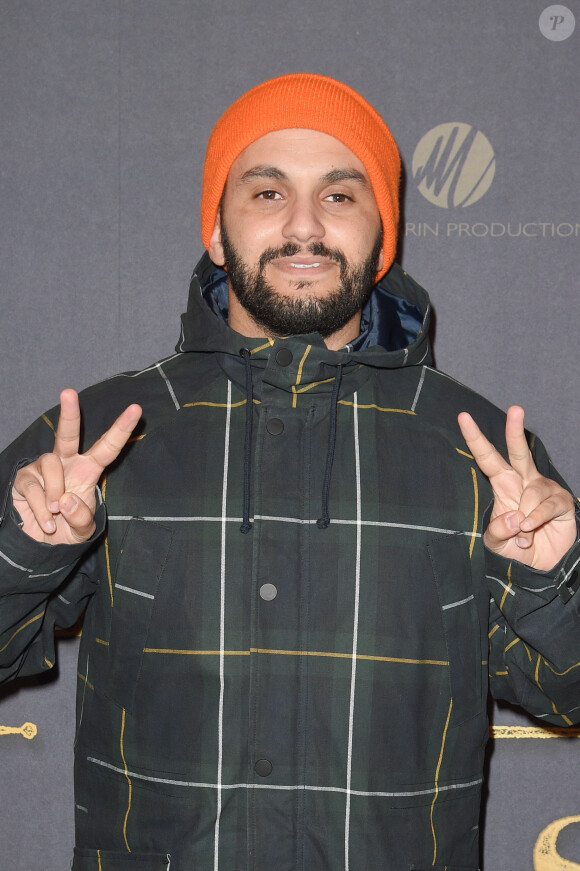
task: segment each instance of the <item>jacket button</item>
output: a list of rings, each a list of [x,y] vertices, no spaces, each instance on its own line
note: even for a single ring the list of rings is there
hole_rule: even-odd
[[[266,601],[271,601],[276,598],[277,594],[277,589],[275,585],[268,583],[261,585],[259,592],[262,599]]]
[[[273,767],[271,762],[267,759],[263,758],[256,761],[254,768],[255,772],[261,777],[266,777],[270,775]]]
[[[280,435],[284,430],[284,425],[281,419],[276,418],[272,418],[267,421],[266,428],[268,433],[274,436]]]
[[[293,355],[291,351],[287,348],[280,348],[275,355],[275,359],[279,366],[285,367],[291,364],[293,360]]]

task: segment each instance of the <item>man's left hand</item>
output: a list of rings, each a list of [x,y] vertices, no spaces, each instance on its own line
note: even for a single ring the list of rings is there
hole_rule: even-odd
[[[560,560],[576,540],[576,528],[574,500],[568,491],[555,482],[543,476],[538,472],[527,443],[524,431],[524,411],[519,405],[508,408],[506,423],[506,441],[509,459],[509,464],[483,434],[471,416],[465,412],[459,413],[458,420],[464,438],[479,468],[488,478],[493,490],[494,502],[489,525],[482,538],[489,549],[507,558],[516,560],[540,571],[550,571]]]

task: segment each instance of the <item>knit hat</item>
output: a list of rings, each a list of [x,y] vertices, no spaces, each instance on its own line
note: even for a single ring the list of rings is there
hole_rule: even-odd
[[[345,84],[329,77],[310,73],[293,73],[268,80],[247,91],[228,108],[216,123],[208,142],[203,177],[201,204],[201,233],[204,246],[208,249],[225,183],[232,164],[247,146],[269,132],[291,128],[313,129],[333,136],[349,148],[363,164],[369,177],[382,221],[384,263],[377,279],[386,272],[394,260],[398,228],[400,164],[398,149],[388,128],[378,113],[362,96]]]

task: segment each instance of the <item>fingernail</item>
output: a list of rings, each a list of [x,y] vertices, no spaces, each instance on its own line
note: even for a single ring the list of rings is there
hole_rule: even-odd
[[[66,496],[64,503],[63,509],[67,514],[71,514],[76,510],[78,506],[78,502],[76,498],[70,494]]]
[[[519,529],[520,524],[516,513],[515,512],[506,516],[506,524],[509,529],[515,530]]]
[[[56,525],[54,521],[50,520],[45,523],[44,531],[49,534],[55,533],[56,529]]]
[[[55,514],[59,512],[59,506],[58,501],[53,501],[49,503],[48,508],[51,512],[51,513]]]

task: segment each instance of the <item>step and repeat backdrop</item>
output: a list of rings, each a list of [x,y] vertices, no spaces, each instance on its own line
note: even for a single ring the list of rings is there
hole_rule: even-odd
[[[580,1],[555,6],[533,0],[330,0],[283,2],[272,0],[0,0],[1,291],[0,352],[2,362],[0,440],[5,445],[42,411],[56,403],[62,386],[82,387],[122,370],[138,369],[173,351],[191,272],[201,252],[198,207],[205,142],[216,119],[235,97],[259,81],[284,72],[305,70],[332,75],[355,87],[380,110],[399,144],[404,163],[403,218],[398,260],[431,294],[436,316],[434,333],[436,365],[504,407],[516,402],[525,406],[528,426],[543,436],[554,461],[577,491],[580,487],[580,468],[577,452],[580,204],[579,115]],[[59,640],[57,668],[45,679],[20,681],[0,691],[0,751],[3,804],[0,826],[0,868],[15,871],[61,871],[70,866],[73,835],[72,757],[77,638],[74,631]],[[494,706],[481,856],[484,871],[569,871],[580,867],[580,730],[547,729],[512,708]]]

